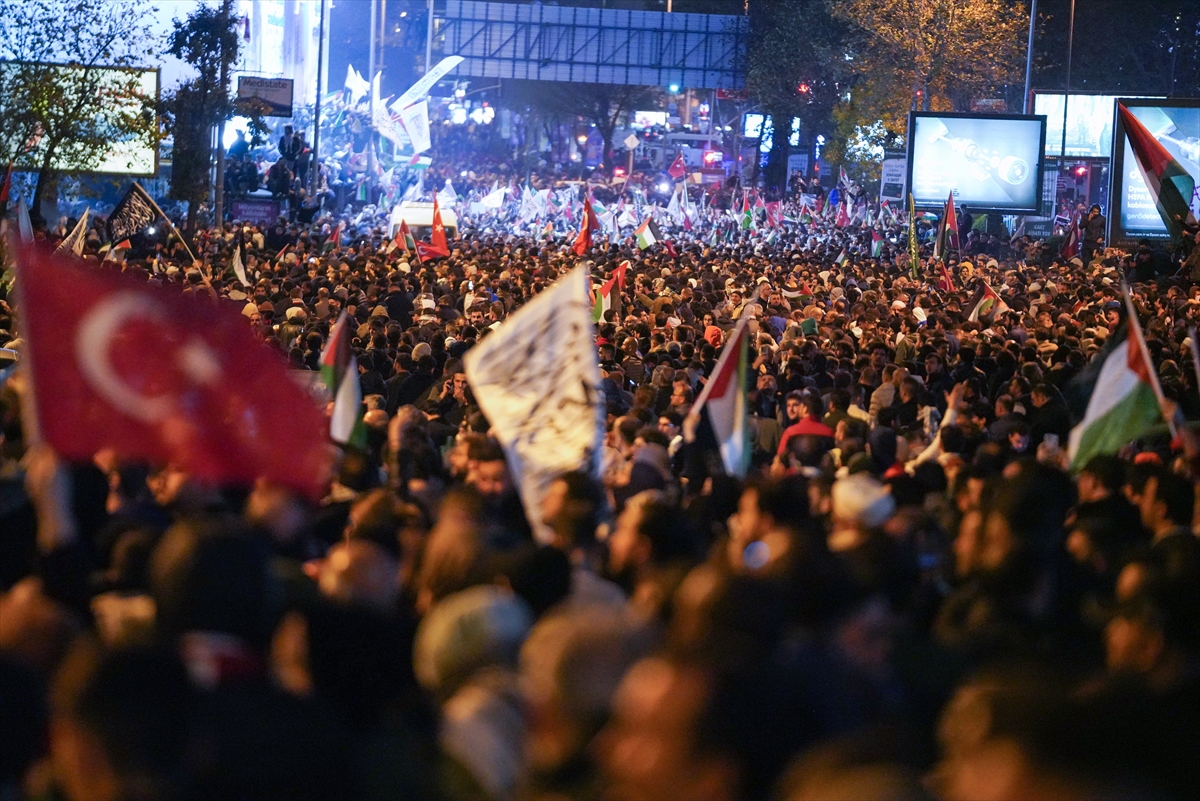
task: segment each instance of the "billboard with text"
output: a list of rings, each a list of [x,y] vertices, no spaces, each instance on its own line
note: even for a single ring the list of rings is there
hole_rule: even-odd
[[[1129,248],[1142,239],[1166,241],[1169,235],[1138,166],[1114,106],[1114,128],[1112,162],[1110,173],[1110,240],[1115,247]],[[1200,99],[1168,100],[1124,98],[1119,101],[1134,115],[1194,179],[1200,187]],[[1200,197],[1194,192],[1190,203],[1194,214],[1200,217]]]
[[[1044,116],[911,112],[909,122],[907,164],[907,185],[918,207],[940,207],[952,192],[958,203],[973,210],[1006,213],[1035,213],[1039,210],[1043,151],[1046,121]]]

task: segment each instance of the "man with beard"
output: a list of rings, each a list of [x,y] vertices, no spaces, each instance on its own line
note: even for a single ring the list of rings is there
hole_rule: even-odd
[[[676,505],[669,502],[664,493],[654,490],[648,490],[631,497],[616,522],[615,529],[609,541],[609,551],[606,569],[607,576],[626,590],[636,614],[645,619],[659,617],[688,571],[695,563],[699,547],[685,513]]]

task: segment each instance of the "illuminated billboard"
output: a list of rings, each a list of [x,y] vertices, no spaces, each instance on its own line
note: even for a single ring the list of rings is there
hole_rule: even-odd
[[[1114,106],[1114,143],[1110,173],[1110,240],[1115,247],[1130,248],[1142,239],[1168,241],[1169,235],[1142,176]],[[1124,98],[1119,101],[1133,114],[1200,185],[1200,99],[1165,100]],[[1190,207],[1200,217],[1200,200],[1194,192]]]
[[[973,210],[1006,213],[1036,213],[1039,207],[1046,120],[1043,116],[910,112],[908,133],[907,184],[918,207],[941,207],[952,192],[958,203]]]
[[[115,125],[122,117],[144,113],[146,103],[157,105],[159,94],[159,70],[94,67],[101,78],[92,111],[96,116],[99,129]],[[155,134],[151,132],[143,136],[127,136],[113,139],[109,148],[98,160],[82,169],[67,156],[60,155],[52,159],[52,168],[63,173],[87,173],[151,177],[158,172],[158,142]],[[16,159],[14,169],[40,170],[46,144],[35,138],[30,142],[31,148]],[[64,65],[46,65],[63,73],[84,68]],[[135,98],[128,95],[130,75],[134,78]],[[0,68],[22,69],[18,64],[1,64]]]
[[[1112,150],[1112,135],[1116,96],[1072,93],[1068,96],[1064,109],[1064,94],[1060,92],[1036,92],[1034,96],[1034,114],[1047,116],[1047,126],[1045,156],[1059,156],[1063,148],[1063,127],[1066,119],[1066,155],[1070,157],[1093,158],[1109,158]]]

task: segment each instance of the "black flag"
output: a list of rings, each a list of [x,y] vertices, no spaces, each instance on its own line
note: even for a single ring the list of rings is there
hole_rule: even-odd
[[[125,196],[114,208],[107,219],[106,225],[109,241],[115,243],[126,239],[139,232],[157,218],[159,213],[156,205],[146,192],[138,183],[134,182]]]

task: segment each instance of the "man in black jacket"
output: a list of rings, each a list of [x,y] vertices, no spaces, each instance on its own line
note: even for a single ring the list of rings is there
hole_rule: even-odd
[[[1099,204],[1092,204],[1088,215],[1083,224],[1082,259],[1086,268],[1091,261],[1094,255],[1098,250],[1102,251],[1104,247],[1104,238],[1106,234],[1107,221],[1102,213]]]

